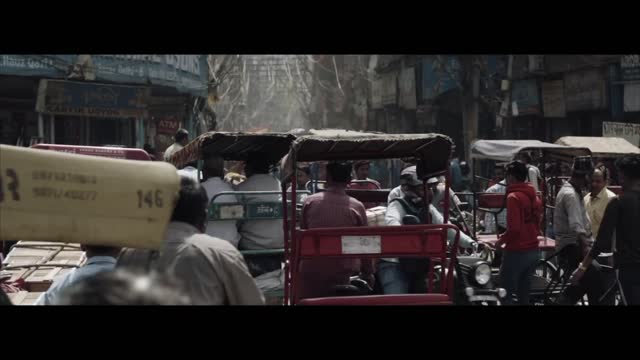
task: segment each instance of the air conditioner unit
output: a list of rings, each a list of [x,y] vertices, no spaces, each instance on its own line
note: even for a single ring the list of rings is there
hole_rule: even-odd
[[[533,73],[537,73],[544,72],[544,55],[530,55],[528,56],[529,60],[529,72]]]

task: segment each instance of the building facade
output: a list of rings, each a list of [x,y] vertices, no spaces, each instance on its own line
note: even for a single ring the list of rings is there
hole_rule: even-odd
[[[159,153],[172,143],[172,136],[178,128],[185,127],[193,134],[197,131],[198,103],[206,104],[208,76],[208,67],[205,55],[0,55],[0,143],[26,146],[39,142],[78,145],[115,145],[141,148],[145,143],[154,146]]]
[[[623,136],[636,145],[640,145],[640,59],[638,55],[614,56],[610,55],[375,55],[367,129],[389,132],[439,132],[450,136],[455,142],[460,154],[464,154],[470,139],[535,139],[552,143],[562,136]]]

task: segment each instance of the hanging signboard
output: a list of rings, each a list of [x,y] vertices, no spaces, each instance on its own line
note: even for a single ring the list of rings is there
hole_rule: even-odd
[[[640,146],[640,124],[625,123],[615,122],[609,122],[603,121],[603,137],[615,137],[624,138],[632,144],[636,146]]]
[[[564,84],[562,80],[552,80],[550,81],[543,81],[542,86],[542,98],[544,114],[544,117],[566,117],[566,111],[564,99]]]
[[[416,109],[416,94],[415,71],[415,67],[411,67],[402,70],[399,80],[399,87],[400,91],[399,102],[400,106],[405,109]]]
[[[110,82],[165,86],[174,88],[183,93],[188,93],[198,96],[207,96],[208,90],[208,70],[207,55],[146,55],[116,54],[114,55],[84,55],[82,66],[85,73],[91,73],[95,80]],[[65,79],[71,70],[80,60],[80,56],[71,54],[63,55],[48,55],[36,54],[34,55],[0,55],[0,74],[24,76],[35,76],[51,78]]]
[[[622,80],[625,81],[635,81],[640,80],[640,55],[626,55],[621,58],[620,64]]]
[[[381,79],[383,84],[382,93],[382,105],[397,105],[397,76],[395,72],[390,72],[392,73],[387,73],[382,75]]]
[[[457,57],[444,55],[432,55],[424,57],[421,64],[422,72],[422,97],[426,100],[431,100],[448,91],[458,88],[460,80],[460,64]]]
[[[139,118],[148,116],[147,107],[150,96],[150,88],[146,87],[103,84],[44,79],[40,81],[36,106],[36,111],[48,114],[71,115],[94,117],[119,118]]]
[[[640,84],[624,84],[624,112],[636,112],[640,111]]]
[[[514,116],[535,115],[540,113],[540,98],[539,100],[537,81],[533,79],[526,80],[514,81],[512,91],[512,102],[516,104],[514,107],[512,103],[512,109],[518,108],[517,109],[518,114],[516,115],[514,110]]]
[[[156,132],[160,134],[164,134],[175,135],[179,128],[179,120],[172,116],[167,116],[157,120]]]
[[[381,78],[374,79],[372,83],[371,99],[372,109],[381,109],[382,107],[382,96],[383,82]]]
[[[567,112],[576,111],[584,111],[602,109],[607,108],[606,85],[603,72],[598,69],[566,73],[564,76],[564,89],[566,109]]]

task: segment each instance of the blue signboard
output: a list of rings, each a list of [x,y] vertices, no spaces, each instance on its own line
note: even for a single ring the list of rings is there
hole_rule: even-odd
[[[207,96],[208,70],[206,55],[92,55],[83,62],[84,69],[95,74],[95,81],[103,81],[130,84],[139,84],[165,86],[174,88],[181,92],[201,96]],[[0,55],[0,74],[11,75],[44,77],[64,79],[78,59],[78,55]]]
[[[455,56],[439,55],[426,56],[422,61],[422,97],[426,100],[431,100],[444,93],[459,87],[460,69],[460,64]]]
[[[518,111],[518,115],[528,115],[539,114],[541,109],[537,81],[534,79],[529,79],[527,80],[519,80],[513,82],[512,95],[512,101],[517,104]]]
[[[626,55],[621,58],[620,66],[621,64],[622,78],[623,81],[636,81],[640,80],[640,55]]]
[[[37,111],[52,114],[124,118],[146,117],[150,93],[148,87],[90,83],[91,82],[77,82],[57,80],[41,80],[40,93],[36,107]]]

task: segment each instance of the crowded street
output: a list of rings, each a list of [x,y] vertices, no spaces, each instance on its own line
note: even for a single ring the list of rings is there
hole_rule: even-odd
[[[633,227],[640,222],[640,55],[237,55],[0,55],[0,305],[26,306],[125,305],[369,306],[640,306],[640,241]]]

